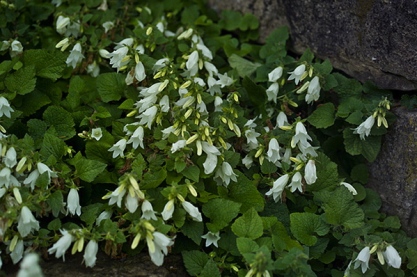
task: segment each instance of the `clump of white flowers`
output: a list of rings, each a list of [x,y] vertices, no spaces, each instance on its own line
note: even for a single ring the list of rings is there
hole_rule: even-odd
[[[401,263],[402,261],[401,257],[396,249],[391,245],[383,242],[378,244],[374,244],[372,247],[366,246],[360,251],[355,260],[353,260],[354,265],[354,269],[360,268],[363,274],[369,269],[369,264],[371,255],[376,252],[377,254],[377,258],[381,265],[387,264],[387,265],[397,269],[401,267]],[[345,276],[349,276],[350,268],[353,262],[350,262],[345,272]]]

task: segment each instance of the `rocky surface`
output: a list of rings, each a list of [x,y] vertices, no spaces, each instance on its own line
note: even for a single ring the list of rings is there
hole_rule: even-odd
[[[390,129],[384,140],[381,151],[375,162],[370,165],[370,180],[368,185],[378,192],[383,201],[382,211],[392,215],[398,215],[403,227],[408,234],[417,238],[417,136],[417,111],[409,111],[404,108],[398,108],[393,111],[397,117],[395,124]]]
[[[370,80],[381,88],[400,90],[417,90],[417,28],[417,7],[413,1],[375,0],[359,0],[355,1],[347,0],[334,1],[288,0],[239,0],[235,1],[213,0],[208,0],[210,6],[217,10],[231,9],[247,13],[253,13],[260,19],[261,37],[265,38],[276,26],[285,25],[290,26],[291,40],[291,49],[297,53],[302,53],[306,48],[310,48],[317,56],[323,59],[330,59],[334,67],[363,82]]]

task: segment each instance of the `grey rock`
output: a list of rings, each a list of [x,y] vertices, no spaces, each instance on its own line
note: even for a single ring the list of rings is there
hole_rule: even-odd
[[[417,111],[409,111],[402,107],[393,110],[397,117],[395,124],[390,128],[389,132],[385,135],[380,154],[377,158],[370,166],[370,176],[368,186],[376,190],[381,197],[382,201],[382,211],[390,215],[398,215],[405,231],[411,236],[417,237],[417,135]]]
[[[417,90],[417,6],[414,1],[378,0],[359,0],[355,1],[347,0],[332,1],[292,0],[238,0],[234,1],[214,0],[208,0],[209,5],[216,10],[232,9],[246,13],[254,13],[260,20],[261,41],[276,27],[286,25],[290,27],[291,39],[291,49],[297,53],[301,53],[308,47],[321,59],[329,59],[336,68],[363,82],[371,81],[381,88],[399,90]]]

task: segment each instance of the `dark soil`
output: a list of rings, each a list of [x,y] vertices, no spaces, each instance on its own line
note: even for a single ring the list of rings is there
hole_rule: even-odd
[[[105,277],[146,277],[166,277],[189,276],[184,268],[181,256],[176,254],[170,254],[165,258],[164,263],[161,267],[154,265],[146,252],[137,255],[118,259],[113,259],[102,252],[97,253],[97,261],[95,267],[91,268],[86,268],[82,262],[83,258],[81,253],[73,255],[67,253],[65,257],[65,263],[62,259],[57,259],[53,258],[48,261],[43,261],[40,263],[45,277],[92,277],[96,276]],[[6,264],[2,268],[6,273],[0,271],[0,276],[15,277],[19,267]]]

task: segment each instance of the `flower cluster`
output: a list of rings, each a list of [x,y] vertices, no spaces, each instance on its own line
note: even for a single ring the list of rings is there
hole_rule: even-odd
[[[253,44],[257,22],[251,16],[225,12],[219,24],[210,14],[203,14],[201,1],[144,1],[133,7],[130,2],[92,1],[75,4],[70,1],[54,0],[36,9],[27,1],[17,8],[3,1],[0,6],[10,8],[6,21],[0,28],[0,53],[5,59],[1,64],[0,129],[0,267],[6,262],[21,263],[21,275],[40,275],[37,258],[29,253],[38,249],[62,259],[69,254],[82,253],[85,267],[95,266],[99,249],[112,256],[119,255],[129,247],[136,253],[146,249],[152,262],[160,267],[169,251],[181,251],[190,274],[196,276],[219,269],[225,275],[253,276],[314,275],[311,270],[330,271],[330,263],[343,264],[352,247],[362,239],[368,244],[353,260],[346,271],[369,272],[388,265],[390,271],[400,268],[403,261],[394,246],[374,241],[395,240],[400,253],[408,254],[402,249],[407,239],[400,232],[390,238],[387,231],[395,230],[383,214],[379,218],[359,205],[379,200],[363,186],[366,180],[361,159],[339,157],[339,153],[368,156],[377,153],[377,140],[362,141],[369,136],[378,135],[374,128],[388,126],[390,103],[387,98],[363,97],[359,90],[344,92],[350,84],[341,74],[332,74],[330,62],[315,60],[310,51],[297,58],[285,55],[285,29],[272,33],[265,45]],[[30,16],[36,17],[36,22],[27,26]],[[380,263],[371,259],[375,252]],[[198,267],[189,264],[196,261],[200,261]],[[331,273],[342,274],[337,267]],[[41,8],[42,14],[33,14]],[[55,48],[47,43],[54,41]]]
[[[383,265],[387,262],[387,265],[397,269],[400,268],[402,260],[397,250],[393,246],[389,244],[385,246],[376,244],[371,248],[368,246],[364,247],[359,253],[354,261],[354,269],[361,267],[360,268],[363,274],[369,269],[369,263],[371,255],[376,252],[379,262]],[[345,272],[345,276],[349,276],[350,266],[351,268],[351,262]],[[384,251],[381,250],[381,247],[385,247]]]

